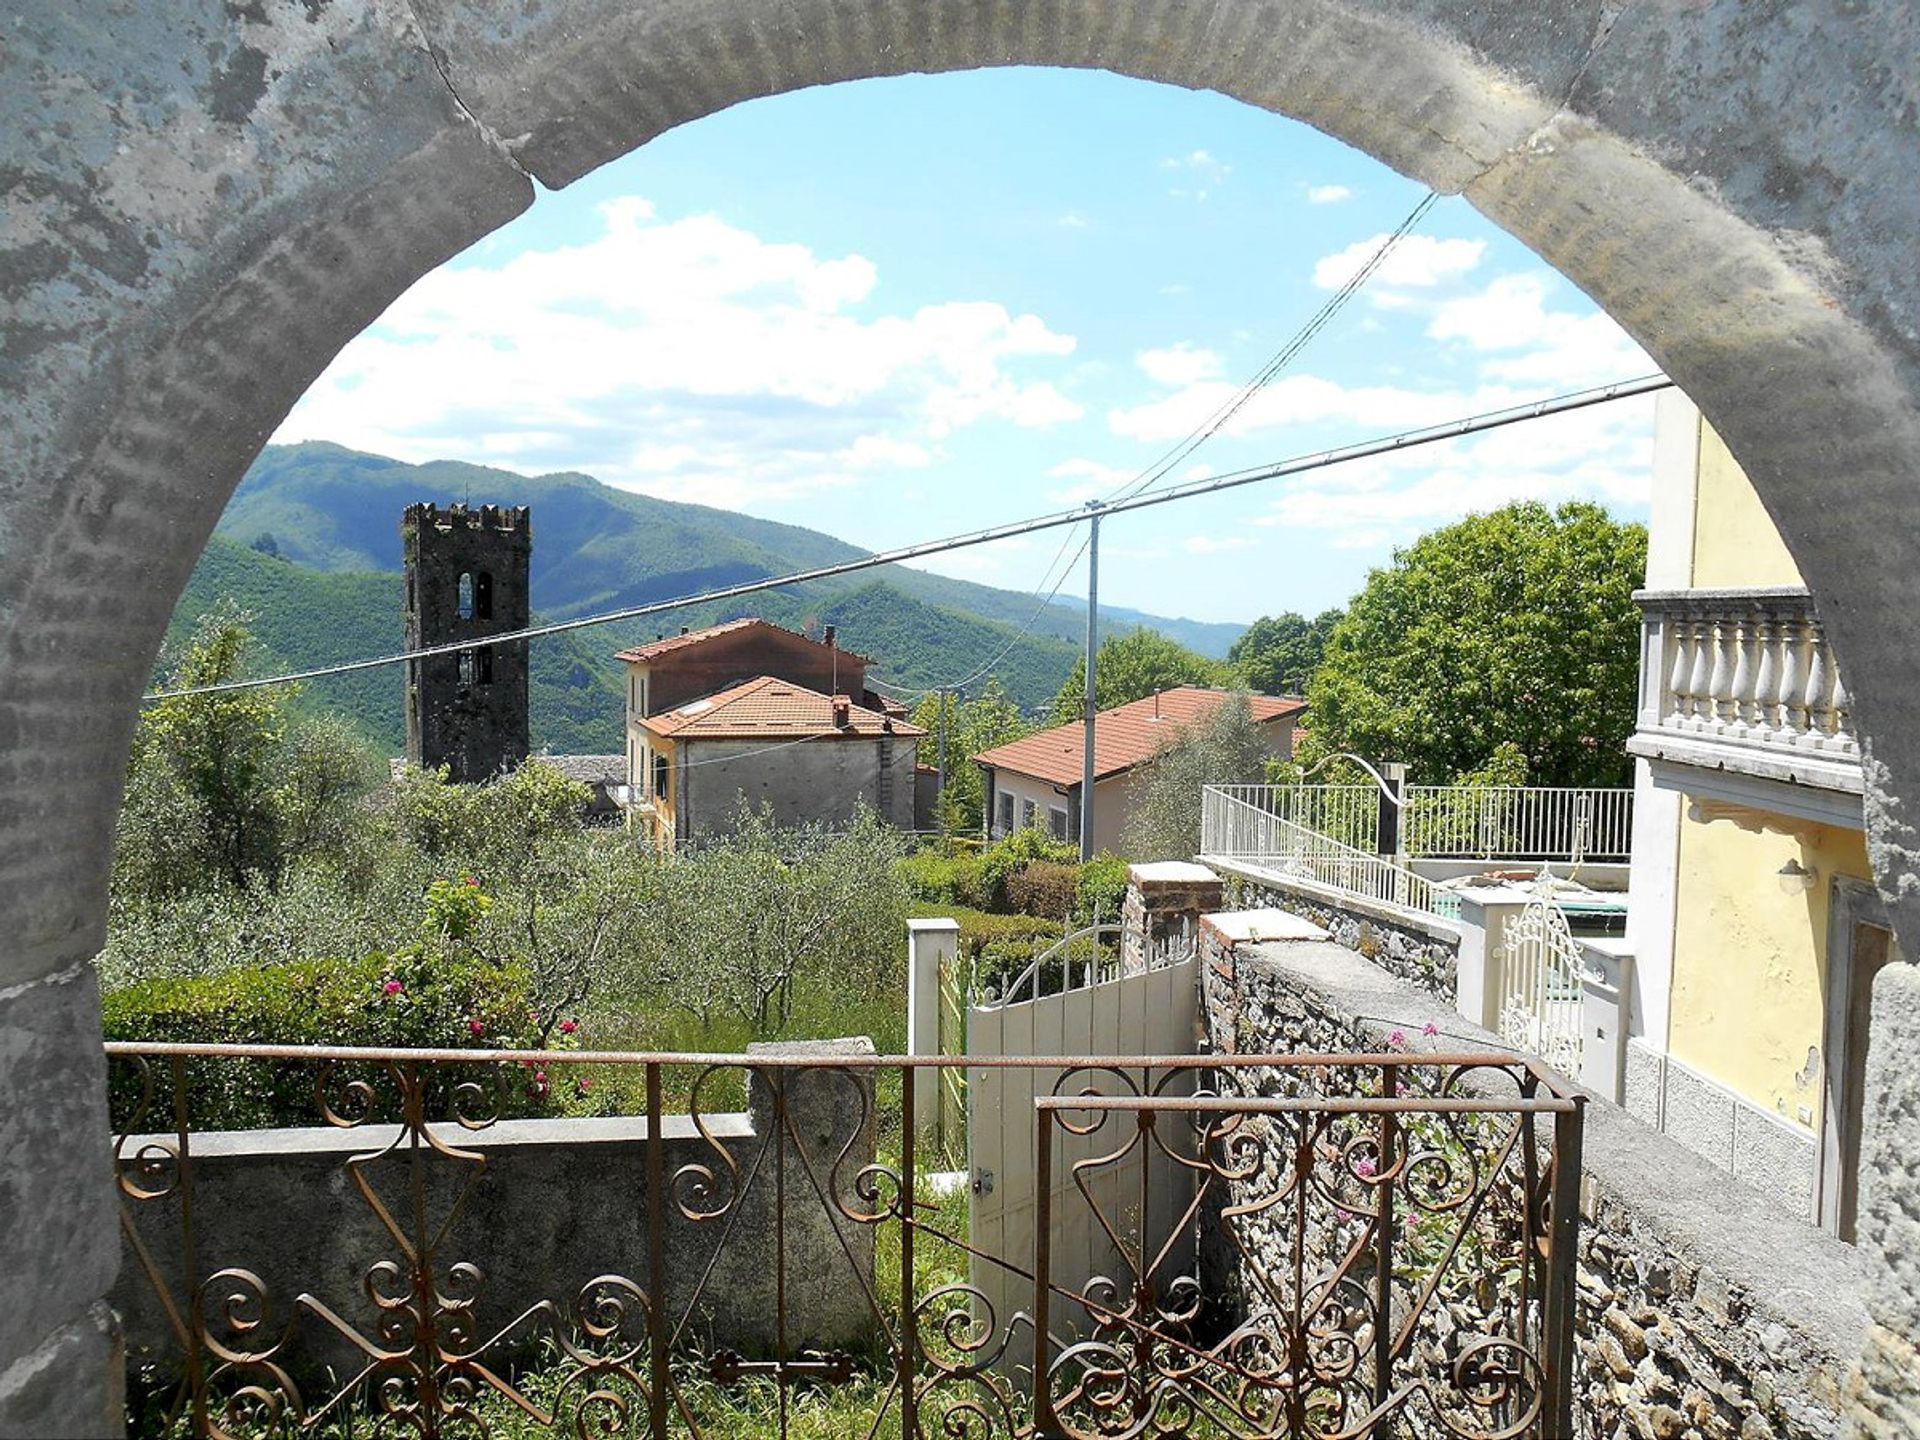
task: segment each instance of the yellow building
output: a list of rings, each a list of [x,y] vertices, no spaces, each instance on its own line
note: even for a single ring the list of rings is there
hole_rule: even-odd
[[[1872,886],[1863,833],[1861,762],[1845,687],[1798,571],[1747,478],[1690,401],[1668,391],[1658,412],[1637,735],[1630,743],[1638,770],[1629,936],[1635,959],[1633,1013],[1623,1084],[1626,1108],[1835,1233],[1851,1239],[1868,997],[1873,975],[1892,953],[1891,931]]]

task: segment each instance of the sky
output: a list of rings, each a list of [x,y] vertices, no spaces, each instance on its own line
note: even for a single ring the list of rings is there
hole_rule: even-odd
[[[856,82],[753,101],[679,128],[556,193],[418,282],[336,358],[275,434],[276,441],[323,439],[413,462],[452,457],[530,474],[577,469],[619,487],[813,527],[876,550],[1108,496],[1190,432],[1272,357],[1420,200],[1424,187],[1310,128],[1226,98],[1092,72],[1010,69]],[[1623,518],[1646,518],[1653,402],[1645,397],[1108,520],[1102,527],[1101,600],[1157,613],[1226,622],[1342,604],[1395,549],[1437,525],[1517,499],[1598,501]],[[1173,479],[1220,473],[1620,379],[1657,368],[1581,291],[1459,199],[1443,197],[1325,331],[1223,430],[1182,462]],[[947,574],[1029,591],[1058,580],[1059,537],[1042,533],[925,562]]]

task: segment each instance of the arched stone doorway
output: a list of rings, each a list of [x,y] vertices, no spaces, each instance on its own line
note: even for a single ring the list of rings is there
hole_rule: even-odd
[[[113,1369],[100,1304],[117,1258],[101,1133],[97,1013],[87,961],[101,940],[108,845],[135,703],[175,597],[243,467],[327,359],[413,279],[530,204],[536,182],[560,186],[669,127],[758,95],[856,77],[1015,63],[1097,67],[1224,93],[1311,124],[1446,192],[1462,194],[1588,291],[1696,398],[1764,496],[1844,656],[1871,751],[1869,805],[1876,866],[1910,953],[1920,952],[1920,861],[1903,797],[1920,790],[1920,658],[1901,625],[1920,547],[1909,500],[1920,465],[1920,303],[1912,284],[1920,225],[1920,20],[1911,12],[1720,0],[1639,5],[1577,0],[672,0],[638,7],[625,0],[148,0],[115,9],[31,0],[0,35],[1,296],[6,301],[0,443],[0,944],[0,1271],[0,1408],[54,1376],[56,1415],[99,1414]],[[1910,1167],[1870,1201],[1865,1239],[1888,1266],[1881,1290],[1887,1375],[1920,1325],[1911,1267],[1920,1225],[1920,1177]],[[1885,979],[1884,1038],[1920,1009],[1920,989],[1904,971]],[[1916,1104],[1889,1064],[1878,1077],[1883,1112]]]

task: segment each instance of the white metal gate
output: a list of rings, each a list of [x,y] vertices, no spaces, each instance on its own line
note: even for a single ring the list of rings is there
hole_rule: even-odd
[[[1563,1074],[1578,1075],[1583,1047],[1582,998],[1585,969],[1564,911],[1552,898],[1551,879],[1543,875],[1529,904],[1508,924],[1501,954],[1503,998],[1499,1013],[1501,1037],[1517,1048],[1536,1054]]]
[[[1162,1255],[1120,1254],[1137,1237],[1164,1236],[1193,1198],[1193,1173],[1153,1146],[1139,1143],[1132,1117],[1110,1112],[1083,1133],[1055,1127],[1050,1234],[1051,1331],[1060,1338],[1086,1329],[1086,1312],[1061,1292],[1125,1301],[1105,1288],[1138,1277],[1192,1274],[1192,1247],[1177,1245]],[[967,1054],[982,1057],[1140,1057],[1194,1054],[1199,1002],[1193,937],[1189,932],[1149,948],[1145,968],[1122,974],[1119,960],[1067,966],[1057,993],[1039,993],[1050,956],[1044,956],[999,999],[968,1007]],[[1033,1278],[985,1257],[1033,1257],[1036,1246],[1036,1099],[1051,1094],[1139,1095],[1149,1082],[1160,1095],[1192,1094],[1192,1073],[1159,1071],[1149,1080],[1141,1067],[1110,1063],[1096,1066],[969,1069],[966,1095],[972,1192],[970,1282],[995,1325],[1033,1311]],[[1031,1365],[1031,1329],[1019,1326],[1003,1362],[1019,1369]],[[1124,1158],[1075,1176],[1075,1162],[1113,1155],[1131,1145]],[[1071,955],[1070,941],[1094,935],[1085,930],[1054,948]],[[1161,1141],[1178,1151],[1178,1138],[1164,1135]],[[1098,927],[1101,938],[1119,927]]]

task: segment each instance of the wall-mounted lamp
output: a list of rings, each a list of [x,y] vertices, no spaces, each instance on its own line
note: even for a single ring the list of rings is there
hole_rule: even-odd
[[[1817,880],[1817,871],[1803,866],[1797,858],[1790,858],[1777,872],[1781,890],[1788,895],[1804,894],[1812,890]]]

